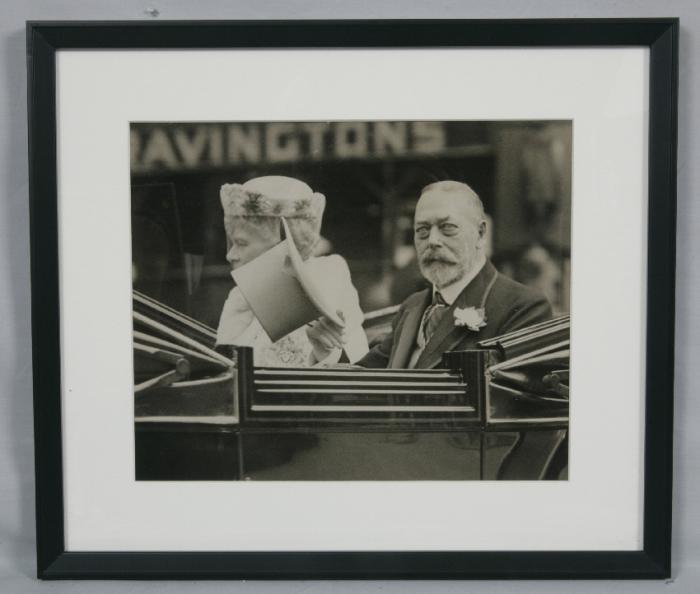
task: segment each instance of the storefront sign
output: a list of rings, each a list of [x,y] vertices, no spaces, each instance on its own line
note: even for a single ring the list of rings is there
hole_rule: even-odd
[[[192,170],[262,163],[277,163],[339,159],[364,159],[391,156],[423,155],[440,152],[446,148],[446,134],[443,122],[307,122],[303,123],[268,123],[177,125],[169,124],[134,124],[131,128],[131,164],[133,173],[165,171]]]

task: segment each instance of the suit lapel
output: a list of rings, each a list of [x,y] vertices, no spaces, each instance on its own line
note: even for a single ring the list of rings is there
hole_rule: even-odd
[[[418,297],[414,306],[406,308],[401,326],[396,332],[398,338],[395,342],[388,366],[390,368],[406,368],[415,345],[415,341],[422,317],[431,300],[431,293],[430,289],[423,290],[423,295]]]
[[[497,272],[491,263],[487,260],[477,276],[471,281],[445,313],[420,357],[416,363],[416,368],[432,368],[440,363],[444,352],[450,350],[470,335],[476,338],[478,333],[463,327],[455,326],[454,321],[454,312],[456,308],[473,307],[477,308],[481,307],[486,293],[491,285],[493,279]]]

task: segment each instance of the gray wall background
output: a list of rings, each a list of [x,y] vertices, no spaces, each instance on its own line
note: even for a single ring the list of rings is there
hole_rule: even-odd
[[[426,1],[374,0],[353,2],[346,0],[255,0],[199,0],[196,4],[185,0],[1,0],[0,15],[0,444],[0,592],[268,592],[436,592],[536,593],[551,592],[700,592],[700,455],[700,402],[696,395],[700,375],[700,301],[694,296],[700,289],[700,267],[696,264],[700,248],[700,205],[694,197],[700,183],[700,169],[692,165],[700,160],[699,56],[700,4],[695,0],[592,0],[584,3],[579,0],[440,0]],[[639,17],[672,16],[681,17],[678,188],[675,459],[673,541],[673,579],[667,582],[208,582],[64,582],[42,583],[35,581],[33,456],[27,167],[25,42],[25,20],[124,20],[153,18],[145,11],[156,8],[161,19],[502,18]]]

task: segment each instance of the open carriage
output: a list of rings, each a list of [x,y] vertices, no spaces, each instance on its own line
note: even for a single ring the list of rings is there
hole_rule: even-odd
[[[134,315],[136,479],[141,480],[458,480],[561,479],[567,477],[569,406],[569,316],[565,316],[480,343],[479,349],[444,353],[441,369],[411,370],[336,368],[271,368],[254,366],[251,348],[216,350],[214,330],[142,294],[134,292]],[[367,336],[377,336],[387,329],[391,311],[366,317]]]

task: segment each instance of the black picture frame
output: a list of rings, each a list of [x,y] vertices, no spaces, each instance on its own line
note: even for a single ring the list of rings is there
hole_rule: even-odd
[[[96,22],[31,22],[27,23],[32,306],[37,549],[37,572],[41,579],[470,579],[663,578],[670,576],[671,548],[674,304],[678,50],[679,21],[675,18],[649,19],[382,21]],[[647,309],[644,482],[643,547],[640,551],[460,552],[66,552],[64,537],[57,186],[56,52],[63,49],[326,48],[478,47],[644,47],[649,49],[649,104]]]

